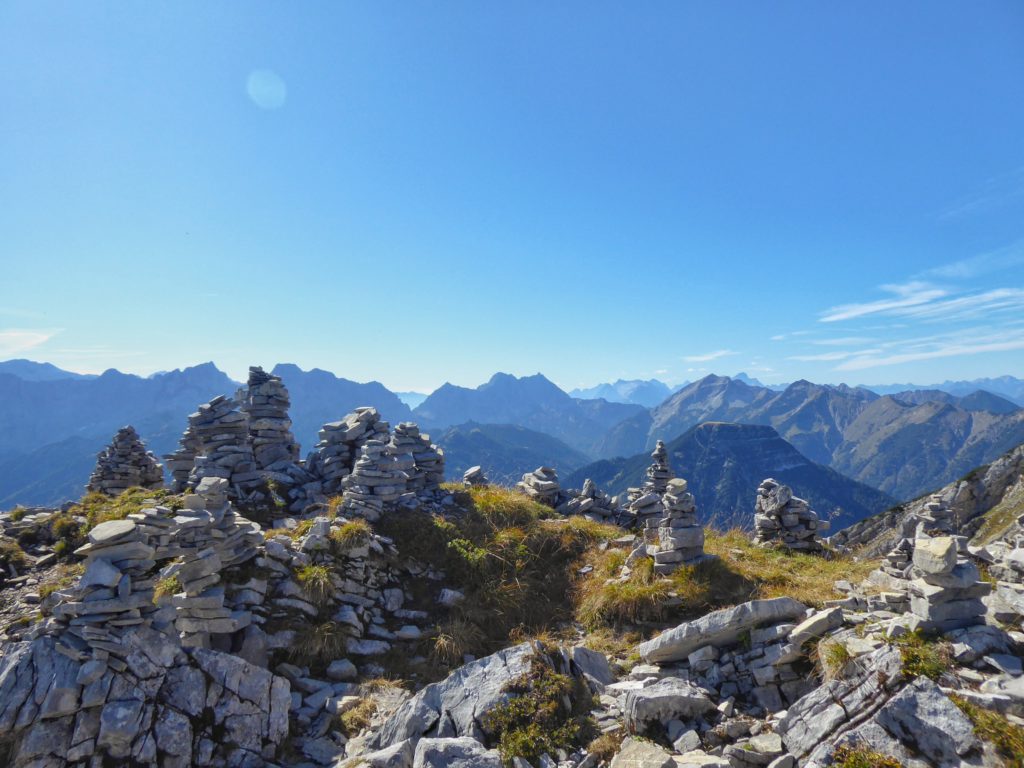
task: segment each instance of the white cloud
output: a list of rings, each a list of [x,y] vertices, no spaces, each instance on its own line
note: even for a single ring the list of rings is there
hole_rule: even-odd
[[[920,281],[912,281],[904,284],[880,286],[883,291],[894,294],[895,298],[878,300],[870,302],[845,304],[830,308],[820,318],[821,322],[834,322],[882,313],[890,313],[894,311],[924,305],[948,295],[948,291]]]
[[[683,360],[687,362],[708,362],[729,356],[738,354],[737,352],[727,349],[722,349],[707,353],[696,355],[684,356]]]
[[[822,346],[852,346],[862,344],[872,343],[875,339],[864,337],[837,337],[839,338],[821,339],[813,340],[809,343]]]
[[[1024,349],[1024,338],[978,344],[952,344],[944,345],[932,350],[900,353],[884,356],[871,356],[857,357],[846,361],[837,366],[837,370],[860,370],[923,360],[980,354],[981,353],[1018,350]]]
[[[838,351],[807,355],[802,355],[790,356],[788,359],[796,361],[807,362],[835,361],[844,360],[855,356],[882,352],[882,349],[867,349],[869,350]]]
[[[968,279],[984,274],[1024,265],[1024,238],[1005,247],[954,262],[924,271],[921,275],[949,279]]]
[[[9,329],[0,331],[0,355],[12,355],[24,352],[44,344],[57,334],[60,330],[40,330]]]

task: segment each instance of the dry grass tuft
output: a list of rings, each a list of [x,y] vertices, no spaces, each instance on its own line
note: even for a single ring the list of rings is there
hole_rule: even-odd
[[[321,608],[331,603],[334,596],[334,588],[331,578],[331,572],[325,565],[305,565],[296,574],[296,579],[311,603]]]
[[[342,626],[334,622],[325,622],[315,625],[304,622],[299,625],[294,642],[289,651],[290,660],[301,666],[326,664],[345,656],[348,633]]]

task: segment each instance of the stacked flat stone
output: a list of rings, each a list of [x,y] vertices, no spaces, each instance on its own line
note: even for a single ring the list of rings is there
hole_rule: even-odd
[[[591,479],[587,478],[584,483],[583,489],[558,507],[557,511],[565,515],[581,515],[587,519],[599,522],[616,522],[620,514],[620,510],[612,498],[599,490]]]
[[[653,543],[653,538],[648,542],[646,537],[655,535],[646,533],[646,531],[655,531],[664,517],[664,509],[662,495],[654,491],[650,491],[637,495],[631,494],[631,501],[626,509],[632,521],[633,526],[644,532],[646,543]]]
[[[169,598],[169,603],[175,610],[174,623],[184,645],[191,647],[210,647],[210,635],[232,633],[248,626],[252,618],[248,611],[233,611],[225,605],[225,591],[219,574],[225,569],[246,562],[257,555],[262,538],[259,526],[237,514],[228,501],[228,482],[221,478],[206,478],[198,486],[194,495],[185,496],[185,508],[177,512],[172,520],[174,534],[166,546],[158,547],[158,557],[173,557],[177,560],[160,571],[160,580],[177,579],[181,590]]]
[[[989,573],[997,579],[994,599],[991,605],[993,616],[999,621],[1009,624],[1017,624],[1024,616],[1024,536],[1012,535],[1008,540],[989,547],[995,556],[989,568]],[[1024,515],[1018,520],[1017,527],[1024,525]]]
[[[521,481],[515,485],[517,489],[539,503],[555,508],[559,503],[560,487],[556,471],[553,467],[541,466],[535,470],[524,474]]]
[[[248,416],[248,428],[255,460],[260,469],[281,474],[277,479],[287,483],[291,478],[284,472],[299,460],[299,446],[290,430],[292,423],[288,414],[290,403],[289,394],[280,377],[265,372],[260,366],[249,367],[249,376],[240,409]]]
[[[378,411],[371,407],[361,407],[338,421],[325,424],[319,432],[319,442],[307,458],[306,468],[317,479],[325,496],[337,495],[342,492],[345,480],[352,471],[361,446],[369,439],[382,438],[387,439],[387,423],[381,421]]]
[[[821,521],[806,501],[794,496],[790,487],[768,478],[759,485],[755,508],[755,541],[759,544],[780,545],[790,549],[815,552],[823,548],[818,534],[829,527],[828,521]]]
[[[656,446],[651,455],[652,463],[646,470],[643,491],[656,493],[660,495],[665,493],[669,481],[675,476],[669,463],[667,450],[663,441],[658,440]]]
[[[222,395],[199,407],[197,412],[189,416],[189,424],[199,444],[199,449],[189,481],[190,487],[195,488],[206,477],[218,477],[228,480],[232,498],[241,500],[246,499],[262,479],[253,452],[248,432],[248,417],[239,410],[237,401]]]
[[[415,473],[410,484],[410,490],[430,493],[438,490],[444,481],[445,467],[444,452],[440,447],[431,443],[429,435],[419,433],[418,427],[409,421],[406,425],[406,434],[416,434],[419,444],[414,452],[415,468]],[[401,423],[395,430],[396,434],[403,425]]]
[[[75,587],[57,593],[60,601],[53,609],[53,616],[61,633],[56,649],[76,661],[84,661],[89,655],[117,669],[125,666],[120,660],[126,653],[120,641],[120,633],[123,629],[148,623],[151,614],[155,611],[151,573],[155,566],[155,550],[146,540],[146,535],[133,520],[116,520],[99,524],[88,533],[88,543],[76,550],[76,554],[85,558],[83,574]]]
[[[379,439],[370,439],[362,445],[352,473],[345,479],[342,508],[346,514],[362,517],[372,522],[378,519],[383,510],[385,503],[397,501],[405,493],[408,476],[405,470],[399,468],[394,456],[389,451],[389,442]]]
[[[655,573],[667,574],[672,572],[682,565],[698,562],[704,558],[704,528],[698,523],[694,498],[688,490],[687,480],[680,478],[668,480],[666,491],[662,498],[664,516],[659,522],[656,532],[656,539],[648,544],[647,552],[655,558]],[[645,540],[649,531],[655,529],[645,528]]]
[[[194,429],[189,424],[179,440],[179,447],[172,453],[164,456],[167,468],[171,475],[170,491],[176,494],[185,491],[189,486],[189,478],[195,464],[195,459],[201,448],[199,439],[196,437]]]
[[[489,482],[481,466],[477,465],[470,468],[463,473],[463,485],[466,487],[481,486],[488,485]]]
[[[981,580],[977,565],[960,555],[961,540],[951,536],[939,536],[932,538],[918,538],[915,542],[913,558],[913,573],[915,577],[910,586],[911,628],[926,631],[944,632],[985,623],[986,606],[981,599],[991,592],[991,584]]]
[[[163,487],[163,468],[154,455],[146,450],[144,445],[133,427],[129,425],[118,430],[111,443],[97,457],[97,463],[86,487],[87,491],[104,493],[110,495],[117,495],[129,488],[139,486],[150,489]]]
[[[950,535],[955,533],[956,524],[953,510],[949,506],[943,499],[941,494],[933,494],[926,503],[922,512],[918,517],[917,529],[915,537],[927,536]]]

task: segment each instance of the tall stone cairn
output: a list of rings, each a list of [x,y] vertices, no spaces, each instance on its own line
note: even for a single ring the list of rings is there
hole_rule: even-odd
[[[656,574],[669,574],[682,565],[697,562],[704,558],[704,529],[698,522],[694,497],[688,490],[687,480],[680,478],[668,480],[666,491],[662,499],[665,515],[658,523],[658,528],[645,528],[645,539],[653,539],[648,545],[648,553],[654,557]]]
[[[560,487],[556,470],[552,467],[542,466],[533,471],[524,474],[520,482],[515,486],[518,490],[537,502],[553,508],[559,504]]]
[[[829,527],[828,521],[821,521],[806,501],[794,496],[790,487],[768,478],[759,485],[755,505],[755,542],[764,545],[773,544],[796,550],[815,552],[823,550],[818,534]]]
[[[260,366],[250,367],[247,387],[241,399],[241,410],[248,416],[248,427],[254,458],[259,469],[281,473],[299,460],[299,446],[290,430],[292,423],[288,414],[290,403],[289,394],[280,377],[266,373]],[[282,475],[281,479],[287,481],[288,475]]]
[[[190,488],[196,488],[203,479],[209,477],[218,477],[228,480],[231,498],[244,501],[262,480],[249,439],[247,415],[239,410],[237,401],[222,395],[199,407],[197,412],[189,416],[189,424],[199,444],[199,449],[189,481]]]
[[[910,585],[911,628],[931,632],[942,632],[985,623],[986,606],[981,600],[991,592],[992,584],[981,580],[978,567],[959,552],[962,546],[966,551],[966,541],[959,537],[939,536],[932,538],[919,538],[915,540],[913,559],[913,573],[915,578]]]
[[[651,455],[652,463],[646,470],[643,488],[644,492],[652,492],[661,495],[665,493],[669,482],[675,476],[669,463],[667,450],[663,441],[658,439],[656,446]]]
[[[345,514],[362,517],[372,522],[378,519],[386,503],[398,501],[406,491],[406,486],[409,476],[402,467],[408,460],[400,459],[390,452],[390,442],[382,439],[370,439],[362,445],[352,473],[345,479],[342,508]]]
[[[152,453],[147,451],[134,428],[130,425],[120,428],[109,445],[97,455],[97,463],[86,487],[87,491],[96,491],[111,495],[117,495],[129,488],[139,486],[150,489],[163,487],[163,468]]]
[[[955,513],[944,500],[941,494],[932,494],[925,504],[922,513],[918,515],[918,520],[915,538],[944,535],[951,535],[956,533],[956,524]]]
[[[342,493],[345,479],[351,474],[362,445],[370,439],[388,439],[388,424],[382,421],[378,411],[371,407],[361,407],[338,421],[325,424],[319,432],[319,441],[307,458],[306,467],[311,474],[319,479],[323,495],[329,497]]]
[[[181,493],[189,487],[189,478],[194,466],[196,457],[202,448],[192,426],[188,425],[179,441],[179,446],[174,452],[164,456],[167,468],[171,475],[170,490],[174,493]]]

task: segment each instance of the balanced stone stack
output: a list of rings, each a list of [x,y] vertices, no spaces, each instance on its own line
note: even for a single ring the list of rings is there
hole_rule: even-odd
[[[630,501],[627,510],[631,518],[634,526],[644,532],[645,540],[648,544],[653,543],[657,528],[665,513],[662,495],[654,491],[650,491],[637,496]]]
[[[597,489],[596,485],[591,479],[587,478],[581,491],[559,506],[557,511],[565,515],[583,515],[586,519],[600,522],[615,522],[620,514],[620,510],[611,497]]]
[[[59,600],[52,613],[58,626],[50,628],[62,631],[56,647],[60,652],[77,661],[84,661],[91,652],[93,658],[115,668],[125,668],[119,657],[126,655],[120,640],[120,630],[148,623],[150,616],[156,609],[153,603],[153,581],[149,574],[155,567],[155,549],[145,541],[146,536],[134,520],[115,520],[99,524],[88,533],[88,543],[76,550],[76,554],[85,558],[83,574],[76,586],[56,593]]]
[[[553,467],[542,466],[531,472],[525,473],[515,488],[537,502],[553,508],[559,504],[560,487],[556,471]]]
[[[987,549],[991,550],[994,557],[989,569],[990,574],[997,579],[995,596],[990,607],[994,617],[999,621],[1009,624],[1018,624],[1024,616],[1024,537],[1010,535],[1010,539],[990,545]],[[1018,526],[1024,523],[1024,515],[1018,520]]]
[[[977,565],[960,556],[958,539],[950,535],[931,538],[918,538],[915,542],[913,558],[913,572],[916,577],[910,584],[911,629],[943,632],[985,623],[986,607],[981,599],[991,592],[991,584],[981,580]]]
[[[110,495],[118,495],[128,488],[139,486],[150,489],[163,487],[163,468],[152,453],[147,451],[134,428],[129,425],[118,430],[111,443],[97,457],[96,467],[86,487],[89,492],[96,491]]]
[[[463,483],[464,487],[482,486],[490,484],[481,466],[477,465],[470,468],[463,473]]]
[[[221,478],[205,478],[197,488],[196,493],[185,498],[185,508],[177,512],[173,519],[174,535],[166,546],[158,547],[158,557],[174,557],[178,559],[160,571],[160,582],[175,579],[179,588],[178,593],[169,597],[169,603],[175,610],[175,625],[184,645],[192,647],[209,647],[209,635],[231,633],[248,626],[252,617],[248,612],[231,610],[225,606],[225,594],[220,575],[223,570],[246,562],[257,555],[262,538],[260,526],[237,514],[228,501],[228,482]]]
[[[378,519],[386,503],[396,501],[405,493],[408,476],[405,470],[399,469],[394,456],[389,453],[389,443],[379,439],[371,439],[363,444],[352,472],[345,480],[342,507],[346,513],[362,517],[372,522]]]
[[[320,482],[324,496],[333,496],[342,492],[344,481],[352,471],[361,446],[368,440],[380,438],[387,439],[388,425],[380,419],[378,411],[371,407],[362,407],[347,415],[341,420],[325,424],[319,432],[319,442],[307,458],[306,468]]]
[[[261,367],[250,367],[247,385],[240,410],[248,416],[248,429],[255,461],[259,469],[283,474],[278,479],[287,483],[291,478],[284,471],[299,460],[299,447],[290,431],[292,423],[288,414],[290,403],[289,394],[280,377],[266,373]]]
[[[201,449],[200,443],[192,426],[188,425],[179,441],[178,450],[164,456],[167,468],[171,475],[170,491],[175,494],[184,492],[189,486],[189,478],[194,467],[196,457]]]
[[[222,395],[199,407],[197,412],[189,416],[189,424],[199,444],[199,449],[190,478],[190,486],[195,489],[205,477],[218,477],[228,480],[232,497],[241,500],[246,499],[262,479],[256,463],[248,433],[248,420],[246,414],[240,411],[235,400]]]
[[[444,453],[440,447],[431,443],[429,435],[419,433],[418,427],[412,423],[407,423],[407,433],[414,429],[420,443],[414,452],[415,466],[415,473],[409,489],[419,492],[431,493],[438,490],[444,481],[445,468]],[[397,435],[401,425],[395,429]]]
[[[656,542],[648,545],[648,553],[654,557],[656,574],[669,574],[682,565],[698,562],[704,558],[704,528],[698,523],[694,498],[688,490],[687,481],[681,478],[676,478],[668,481],[666,491],[662,498],[665,516],[658,522]]]
[[[668,460],[668,453],[663,441],[658,440],[656,446],[651,455],[652,463],[646,470],[643,491],[656,493],[660,495],[666,492],[668,482],[675,476]]]
[[[917,529],[915,537],[950,535],[956,533],[956,527],[953,510],[945,502],[940,494],[933,494],[926,503],[923,512],[918,515]]]
[[[794,496],[790,487],[768,478],[759,485],[755,508],[755,542],[764,545],[780,545],[790,549],[814,552],[823,550],[818,534],[829,527],[828,521],[821,521],[806,501]]]

